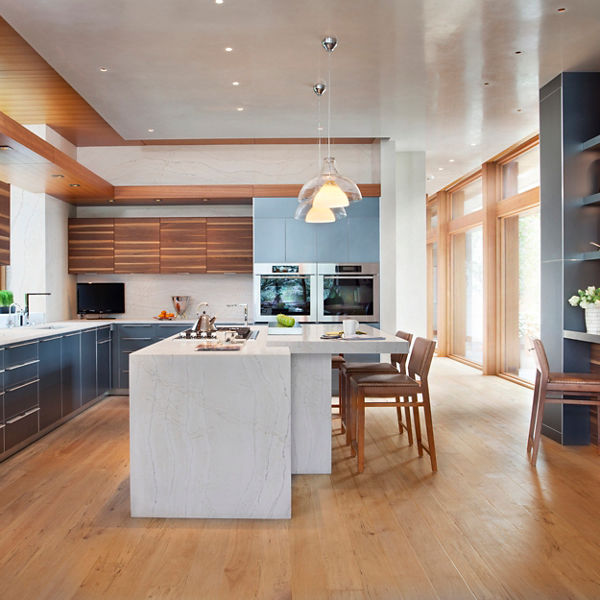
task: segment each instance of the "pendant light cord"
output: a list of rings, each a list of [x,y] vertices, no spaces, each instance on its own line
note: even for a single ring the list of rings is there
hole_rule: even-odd
[[[327,146],[328,158],[331,158],[331,99],[333,86],[331,80],[331,59],[332,53],[331,49],[328,53],[328,83],[327,81],[328,89],[328,128],[327,132],[328,140]],[[331,161],[328,162],[329,167],[329,171],[331,175]]]

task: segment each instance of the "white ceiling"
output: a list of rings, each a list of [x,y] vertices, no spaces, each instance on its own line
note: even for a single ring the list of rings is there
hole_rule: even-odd
[[[327,56],[319,42],[326,33],[338,36],[339,45],[333,56],[333,112],[332,135],[344,137],[391,137],[399,150],[427,150],[428,192],[433,192],[538,128],[538,88],[563,70],[600,70],[600,0],[224,0],[221,6],[210,0],[0,0],[0,14],[126,139],[315,137],[318,105],[311,84],[327,77]]]

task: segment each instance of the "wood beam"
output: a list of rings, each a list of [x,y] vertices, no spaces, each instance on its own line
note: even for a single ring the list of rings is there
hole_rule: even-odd
[[[93,199],[99,202],[113,197],[113,186],[75,160],[0,111],[0,146],[4,147],[0,152],[0,179],[35,193],[45,193],[65,201],[77,204],[81,201]]]

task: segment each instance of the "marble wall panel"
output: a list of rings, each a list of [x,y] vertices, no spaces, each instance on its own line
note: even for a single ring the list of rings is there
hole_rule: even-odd
[[[114,185],[215,185],[238,184],[279,184],[302,183],[315,176],[320,169],[316,144],[284,145],[162,146],[83,147],[77,149],[77,157],[80,162]],[[341,173],[361,183],[379,183],[379,148],[378,144],[334,145],[332,152]]]

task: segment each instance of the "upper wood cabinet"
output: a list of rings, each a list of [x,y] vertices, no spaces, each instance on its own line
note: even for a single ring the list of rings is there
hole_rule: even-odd
[[[206,218],[160,218],[160,273],[206,273]]]
[[[114,273],[159,273],[160,267],[159,253],[160,243],[160,218],[119,218],[114,220],[115,233],[114,238],[115,247],[114,252]]]
[[[253,266],[253,237],[252,218],[225,217],[221,218],[180,217],[176,218],[132,218],[98,219],[77,218],[69,220],[69,273],[232,273],[251,273]]]
[[[229,272],[240,273],[253,273],[253,238],[252,217],[227,218],[207,218],[207,273],[225,273]]]
[[[0,265],[10,265],[10,185],[0,181]]]
[[[114,273],[114,219],[104,219],[74,218],[69,220],[68,227],[68,273]]]

